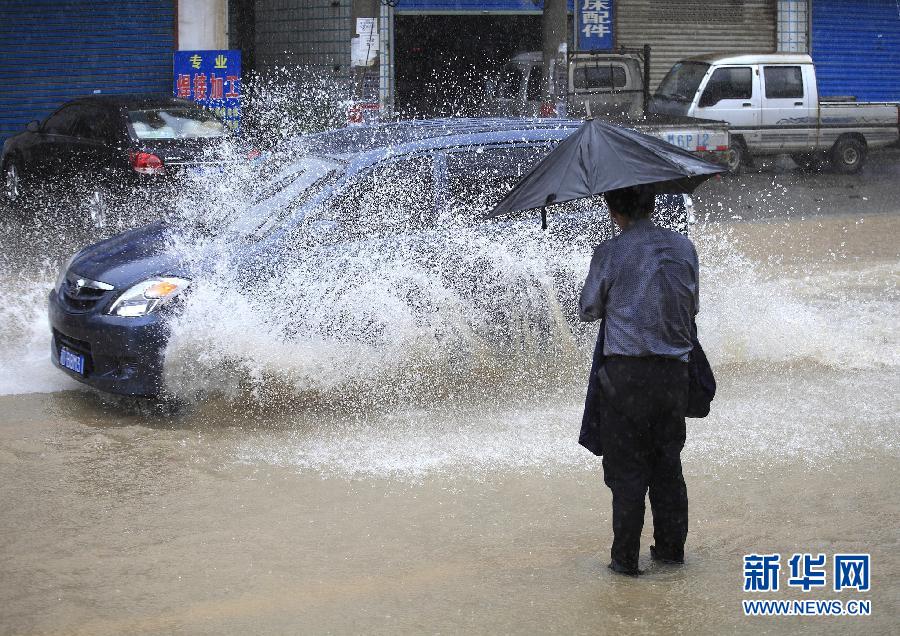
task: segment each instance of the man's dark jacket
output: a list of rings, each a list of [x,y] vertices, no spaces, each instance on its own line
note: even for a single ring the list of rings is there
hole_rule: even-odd
[[[612,388],[606,381],[606,392],[601,384],[602,376],[601,371],[605,362],[604,347],[605,320],[601,320],[590,372],[579,440],[580,444],[596,455],[602,456],[601,431],[604,423],[600,417],[599,403],[610,398],[607,394]],[[687,417],[698,418],[705,417],[709,412],[711,402],[715,395],[716,385],[714,375],[697,336],[696,325],[693,325],[692,342],[693,347],[688,359],[689,391]]]

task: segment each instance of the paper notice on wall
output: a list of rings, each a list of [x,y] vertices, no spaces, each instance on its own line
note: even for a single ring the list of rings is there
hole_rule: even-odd
[[[366,36],[371,34],[377,30],[377,18],[356,18],[356,34],[362,36]]]
[[[377,25],[377,18],[357,18],[356,23],[356,30],[357,36],[351,40],[351,66],[371,66],[377,57],[380,43]]]

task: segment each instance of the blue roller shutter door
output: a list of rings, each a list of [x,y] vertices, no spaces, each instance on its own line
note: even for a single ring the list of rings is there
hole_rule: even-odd
[[[99,90],[103,93],[152,92],[172,93],[172,53],[175,47],[176,13],[174,0],[1,0],[0,5],[0,140],[23,129],[28,121],[43,118],[64,101]]]
[[[896,0],[812,0],[812,19],[811,52],[816,65],[820,96],[851,95],[866,101],[900,101],[900,3]]]

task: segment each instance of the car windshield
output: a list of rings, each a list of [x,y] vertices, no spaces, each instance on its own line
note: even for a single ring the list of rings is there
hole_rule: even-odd
[[[261,237],[277,226],[279,222],[292,215],[318,194],[329,184],[335,182],[343,172],[343,166],[336,161],[312,155],[307,155],[295,161],[272,177],[267,183],[256,192],[249,207],[222,220],[221,224],[232,234],[253,238]]]
[[[679,62],[673,66],[662,81],[655,96],[682,101],[691,101],[696,93],[703,78],[709,68],[709,64],[701,62]]]
[[[177,106],[172,107],[148,108],[128,111],[127,116],[129,127],[133,137],[139,140],[201,138],[222,137],[226,135],[227,131],[223,123],[210,112],[198,109]]]

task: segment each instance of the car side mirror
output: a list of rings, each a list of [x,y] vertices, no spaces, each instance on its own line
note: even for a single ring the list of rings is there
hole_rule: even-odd
[[[34,120],[27,123],[26,130],[29,132],[38,132],[40,128],[40,123],[38,120]]]

